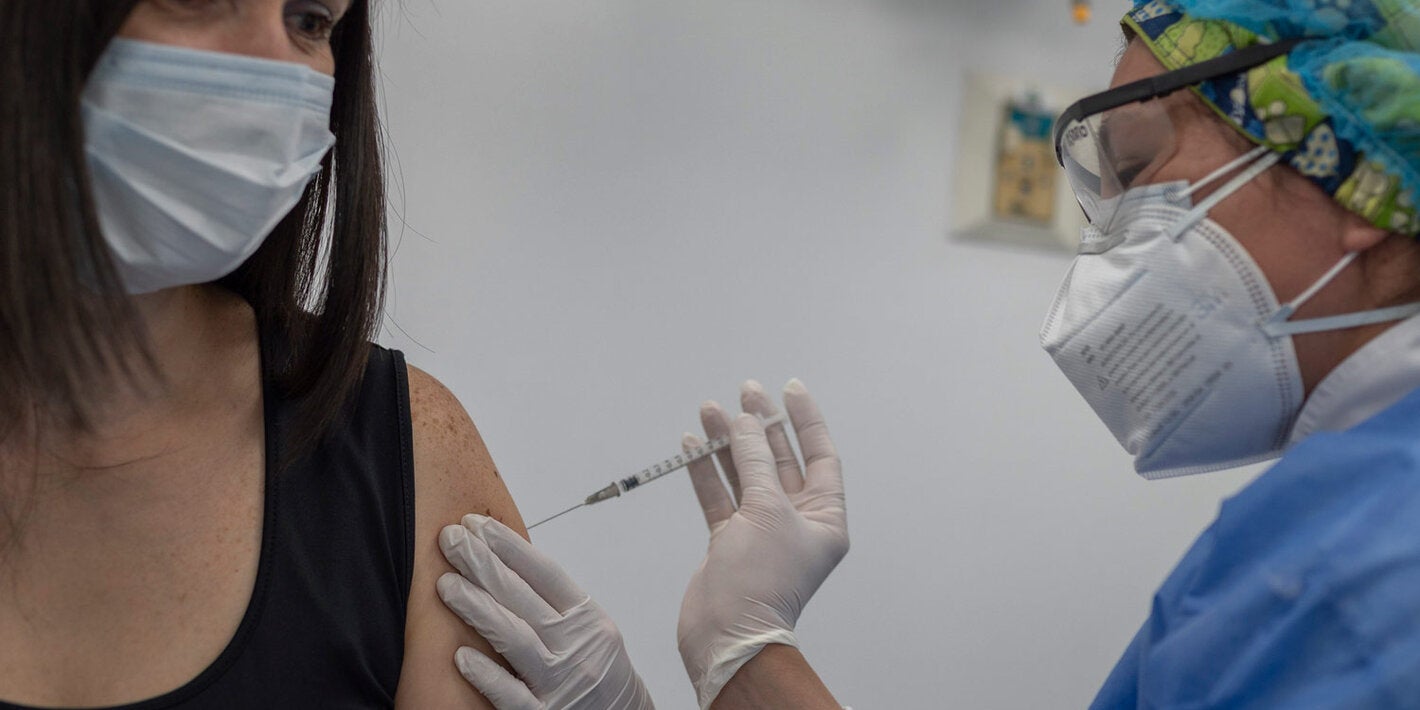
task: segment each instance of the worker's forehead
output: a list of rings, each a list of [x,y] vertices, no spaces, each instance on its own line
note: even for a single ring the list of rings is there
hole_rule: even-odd
[[[1118,61],[1111,83],[1111,89],[1165,73],[1166,69],[1143,42],[1136,39],[1129,42]],[[1192,99],[1188,91],[1178,91],[1159,100],[1167,107],[1167,115],[1174,130],[1179,130],[1194,120],[1193,113],[1184,109]],[[1138,114],[1153,116],[1156,112],[1143,110],[1142,104],[1130,104],[1110,111],[1110,121],[1114,134],[1120,135]],[[1158,121],[1150,121],[1151,126]]]
[[[1121,56],[1114,73],[1111,83],[1111,88],[1120,86],[1164,73],[1165,68],[1142,41],[1135,40],[1130,42]]]

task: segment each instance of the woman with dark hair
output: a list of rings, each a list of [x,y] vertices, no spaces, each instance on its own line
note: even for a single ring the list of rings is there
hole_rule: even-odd
[[[457,647],[489,647],[440,604],[434,582],[448,568],[437,546],[438,529],[470,510],[490,514],[523,533],[523,524],[469,417],[447,389],[393,352],[370,344],[381,311],[385,266],[385,205],[371,55],[371,0],[0,0],[0,660],[0,707],[488,707],[450,663]]]

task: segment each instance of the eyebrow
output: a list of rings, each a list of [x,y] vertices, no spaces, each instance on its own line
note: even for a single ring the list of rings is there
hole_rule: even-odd
[[[345,17],[355,4],[356,0],[330,0],[329,6],[335,15],[335,19],[337,23]]]
[[[1122,130],[1128,135],[1131,127],[1138,129],[1137,112],[1125,111],[1114,111],[1103,116],[1097,131],[1098,145],[1105,155],[1115,156],[1114,134]]]
[[[1111,121],[1114,115],[1110,114],[1102,118],[1098,130],[1098,145],[1101,151],[1106,155],[1113,155]]]

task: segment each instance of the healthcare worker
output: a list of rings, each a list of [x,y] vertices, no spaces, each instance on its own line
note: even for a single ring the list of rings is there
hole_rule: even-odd
[[[1208,472],[1282,456],[1279,462],[1228,502],[1156,593],[1151,612],[1093,702],[1095,707],[1262,707],[1341,708],[1420,707],[1420,317],[1420,215],[1420,4],[1411,0],[1154,0],[1137,2],[1122,21],[1128,43],[1109,90],[1066,109],[1056,127],[1057,155],[1091,224],[1041,331],[1042,344],[1149,479]],[[733,431],[732,457],[723,471],[738,494],[733,506],[707,462],[691,472],[711,530],[710,551],[687,589],[678,630],[679,648],[702,708],[837,708],[795,645],[794,626],[801,609],[848,547],[838,462],[817,411],[801,386],[792,382],[784,396],[807,463],[802,477],[782,430],[763,431],[753,416],[732,421],[713,404],[701,412],[708,435]],[[455,655],[462,674],[501,708],[620,707],[604,689],[624,687],[635,677],[611,622],[551,561],[494,521],[474,516],[442,531],[442,550],[462,573],[440,579],[441,597],[511,661],[517,677],[468,650]],[[746,412],[766,415],[773,405],[751,384],[743,393]]]

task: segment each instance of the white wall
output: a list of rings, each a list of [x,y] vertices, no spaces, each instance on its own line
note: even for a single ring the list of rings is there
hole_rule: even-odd
[[[1153,589],[1248,471],[1148,485],[1037,344],[1036,331],[1069,258],[955,243],[947,237],[951,169],[963,71],[1025,73],[1055,82],[1104,86],[1118,43],[1113,20],[1122,4],[1096,1],[1101,17],[1085,30],[1068,25],[1065,0],[983,2],[522,0],[515,2],[405,0],[386,9],[381,55],[387,119],[402,187],[390,315],[384,340],[447,383],[470,410],[527,519],[557,511],[618,475],[674,452],[705,397],[733,401],[739,380],[755,376],[773,387],[799,375],[819,397],[846,464],[853,550],[806,611],[800,630],[808,655],[843,702],[862,708],[1067,707],[1086,704],[1145,615]],[[703,552],[705,534],[688,480],[678,477],[538,529],[535,536],[618,619],[639,668],[662,708],[694,707],[673,640],[680,593]]]

